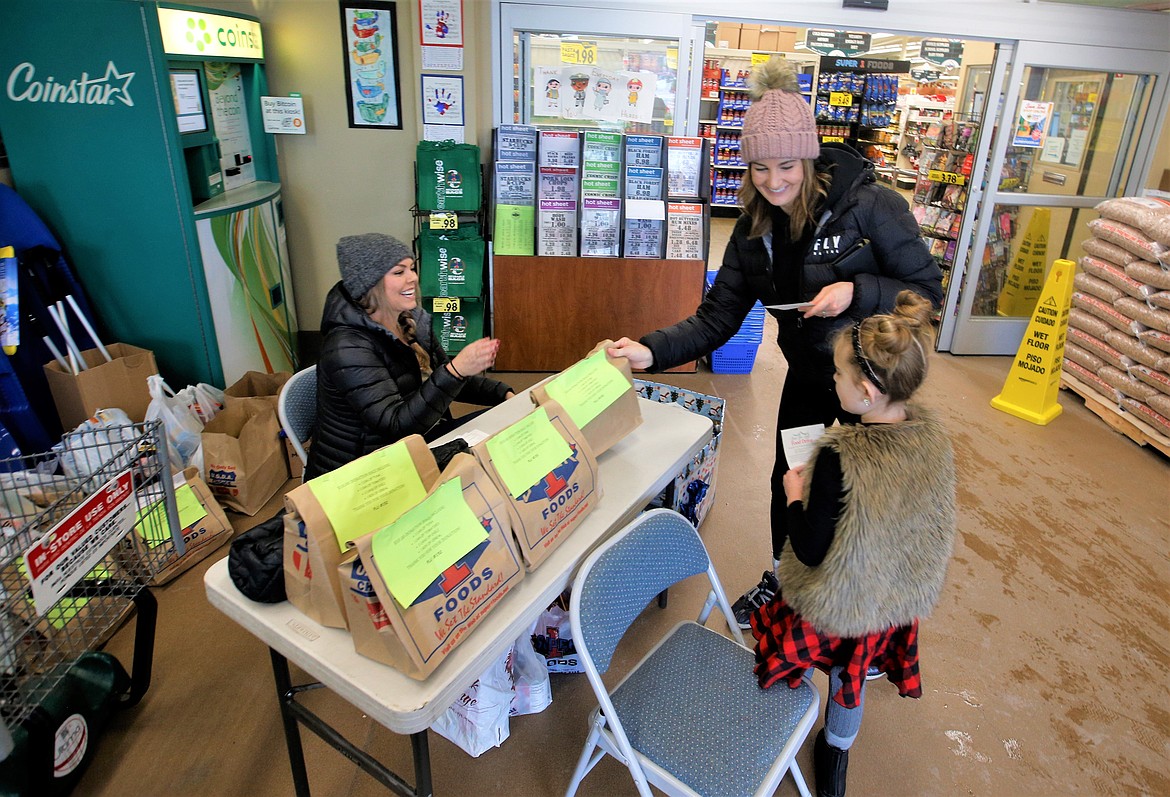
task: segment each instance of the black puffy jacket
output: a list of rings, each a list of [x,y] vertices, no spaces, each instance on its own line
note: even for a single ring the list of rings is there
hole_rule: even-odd
[[[443,367],[450,359],[432,333],[431,316],[419,307],[413,311],[418,342],[430,355],[433,372],[424,382],[414,351],[373,320],[352,300],[340,282],[328,293],[322,320],[323,347],[317,369],[317,423],[304,479],[311,479],[412,434],[425,434],[440,421],[451,418],[449,408],[454,400],[483,405],[494,405],[503,402],[510,388],[501,382],[481,375],[460,380]]]
[[[824,286],[841,281],[853,281],[853,300],[847,311],[834,318],[803,318],[798,311],[770,311],[778,320],[778,342],[790,365],[832,369],[831,337],[836,330],[871,314],[892,311],[897,293],[908,288],[941,305],[941,270],[920,236],[918,225],[901,195],[875,182],[873,165],[849,147],[825,143],[816,164],[817,170],[832,175],[828,193],[816,215],[819,226],[800,261],[779,266],[798,268],[798,297],[780,296],[775,285],[770,235],[749,239],[750,217],[742,215],[737,221],[715,281],[694,315],[673,326],[650,333],[640,340],[653,351],[655,371],[691,361],[723,345],[737,331],[757,299],[766,305],[811,300]],[[830,264],[863,240],[868,240],[873,257],[849,260],[853,267],[842,272]]]

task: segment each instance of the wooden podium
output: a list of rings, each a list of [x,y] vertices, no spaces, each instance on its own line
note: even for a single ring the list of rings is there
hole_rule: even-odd
[[[674,324],[693,314],[702,298],[707,263],[702,260],[657,260],[614,258],[495,256],[492,271],[492,336],[502,341],[495,365],[495,371],[560,372],[585,356],[598,341],[626,336],[635,340],[651,331]],[[677,372],[695,372],[695,362],[671,370]]]

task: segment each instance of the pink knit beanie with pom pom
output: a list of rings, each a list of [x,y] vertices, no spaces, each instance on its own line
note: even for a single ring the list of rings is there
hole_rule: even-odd
[[[752,102],[746,113],[740,143],[740,155],[746,163],[768,159],[814,159],[821,153],[812,107],[799,92],[794,66],[781,59],[773,58],[754,69],[748,81]]]

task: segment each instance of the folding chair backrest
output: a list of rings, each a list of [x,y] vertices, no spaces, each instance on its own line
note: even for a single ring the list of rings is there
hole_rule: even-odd
[[[574,640],[585,646],[599,673],[607,671],[615,649],[629,626],[655,596],[681,580],[708,571],[709,557],[695,528],[676,512],[664,508],[642,514],[587,560],[578,574],[573,588],[578,610],[581,639]]]
[[[302,463],[307,465],[307,455],[304,448],[304,442],[310,438],[315,427],[317,415],[317,389],[316,364],[295,373],[286,383],[278,397],[278,414],[281,425]]]

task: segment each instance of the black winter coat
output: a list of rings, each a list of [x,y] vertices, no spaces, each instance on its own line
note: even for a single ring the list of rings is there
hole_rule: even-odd
[[[413,311],[418,342],[430,355],[433,372],[424,382],[414,351],[373,320],[354,302],[340,282],[328,293],[322,320],[323,347],[317,369],[317,423],[304,479],[311,479],[412,434],[424,435],[439,422],[450,418],[449,407],[454,400],[490,406],[503,402],[510,388],[502,382],[480,375],[459,379],[443,367],[450,359],[432,333],[431,316],[419,307]]]
[[[779,320],[778,342],[790,366],[832,370],[831,340],[835,331],[869,315],[892,311],[897,293],[908,288],[941,305],[941,270],[920,237],[919,228],[904,199],[894,191],[875,183],[873,164],[846,146],[825,144],[816,163],[817,172],[830,172],[831,181],[827,196],[815,215],[820,223],[800,262],[778,263],[777,268],[798,268],[798,296],[783,296],[777,291],[771,249],[771,234],[749,239],[751,219],[745,214],[738,219],[715,280],[695,314],[676,325],[650,333],[640,340],[654,353],[654,372],[696,359],[725,344],[737,331],[757,299],[766,305],[810,300],[827,284],[852,280],[855,289],[850,307],[836,318],[803,318],[799,311],[769,311]],[[864,239],[869,241],[872,257],[853,258],[844,270],[833,266],[834,261]]]

